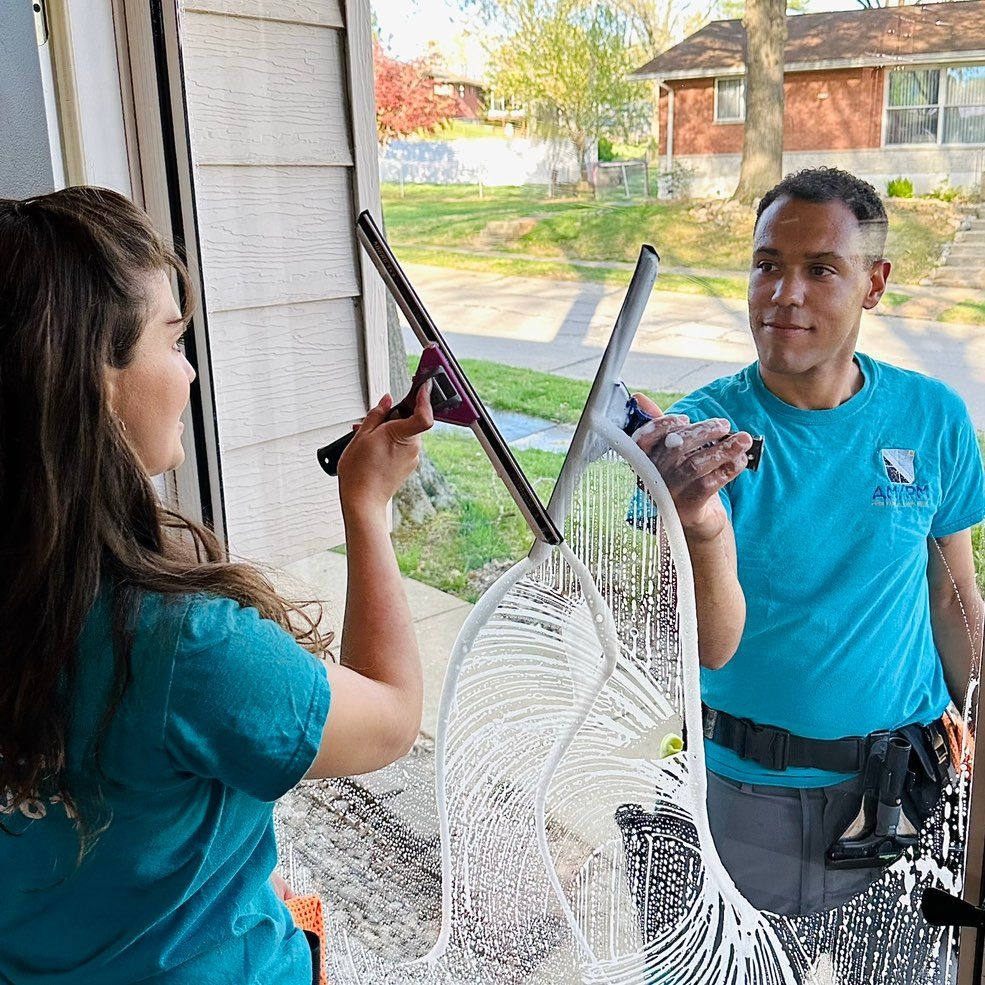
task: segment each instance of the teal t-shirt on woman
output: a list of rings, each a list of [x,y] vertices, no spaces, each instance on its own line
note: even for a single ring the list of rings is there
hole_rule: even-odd
[[[103,741],[101,760],[104,832],[78,868],[78,835],[62,803],[37,802],[0,815],[10,834],[0,833],[0,982],[21,985],[114,985],[118,983],[309,985],[312,974],[310,947],[268,882],[276,861],[272,803],[302,779],[316,756],[331,697],[325,667],[276,624],[226,598],[146,596],[142,602],[132,654],[132,681]],[[80,675],[68,746],[69,775],[95,777],[93,748],[113,673],[108,599],[101,594],[87,621],[78,651]]]

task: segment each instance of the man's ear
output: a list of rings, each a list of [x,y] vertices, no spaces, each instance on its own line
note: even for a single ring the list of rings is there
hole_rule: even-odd
[[[862,304],[863,309],[871,310],[878,304],[886,289],[891,270],[891,262],[883,258],[872,262],[869,273],[869,290]]]

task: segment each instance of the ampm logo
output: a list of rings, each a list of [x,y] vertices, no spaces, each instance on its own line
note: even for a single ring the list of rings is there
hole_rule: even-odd
[[[877,506],[902,507],[922,507],[930,505],[929,490],[929,484],[920,485],[916,484],[895,484],[891,483],[883,486],[876,486],[872,495],[872,505]]]
[[[888,478],[892,483],[907,485],[914,483],[915,473],[915,468],[914,464],[915,450],[892,448],[883,448],[881,452],[882,461]]]

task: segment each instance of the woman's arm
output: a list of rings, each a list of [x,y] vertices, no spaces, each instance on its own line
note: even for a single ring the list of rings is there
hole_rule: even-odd
[[[331,700],[318,754],[306,775],[308,779],[358,774],[384,767],[406,753],[415,741],[421,722],[423,695],[422,670],[412,619],[387,527],[387,502],[417,465],[421,433],[434,424],[429,399],[429,384],[419,390],[414,416],[404,420],[384,421],[392,403],[388,397],[369,413],[339,463],[340,495],[346,532],[348,583],[341,647],[341,663],[328,665]]]

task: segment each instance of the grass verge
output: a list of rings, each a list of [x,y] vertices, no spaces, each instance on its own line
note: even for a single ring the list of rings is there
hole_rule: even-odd
[[[939,320],[943,322],[949,322],[969,324],[985,324],[985,302],[964,301],[947,308],[939,315]]]
[[[490,257],[479,254],[472,255],[428,248],[422,248],[395,242],[394,247],[401,261],[460,270],[469,270],[517,277],[544,278],[567,281],[586,281],[623,286],[629,284],[632,270],[580,266],[563,260],[545,262],[522,257]],[[746,277],[742,275],[701,276],[668,273],[659,275],[655,289],[679,293],[703,295],[712,297],[746,299]]]
[[[543,372],[477,359],[461,359],[461,364],[482,400],[491,408],[528,415],[559,423],[576,424],[589,395],[591,381],[574,379]],[[661,391],[642,390],[664,409],[682,397],[681,393]],[[413,355],[408,357],[408,370],[413,374],[419,358]]]
[[[484,452],[470,434],[431,434],[425,437],[425,448],[437,467],[457,493],[458,504],[455,509],[442,511],[428,523],[420,526],[403,525],[394,532],[393,541],[400,568],[403,574],[471,602],[475,602],[483,589],[473,575],[487,566],[518,560],[527,553],[532,543],[532,534],[503,485],[495,476]],[[529,449],[516,451],[515,455],[538,495],[546,503],[550,496],[564,457],[560,454]]]

